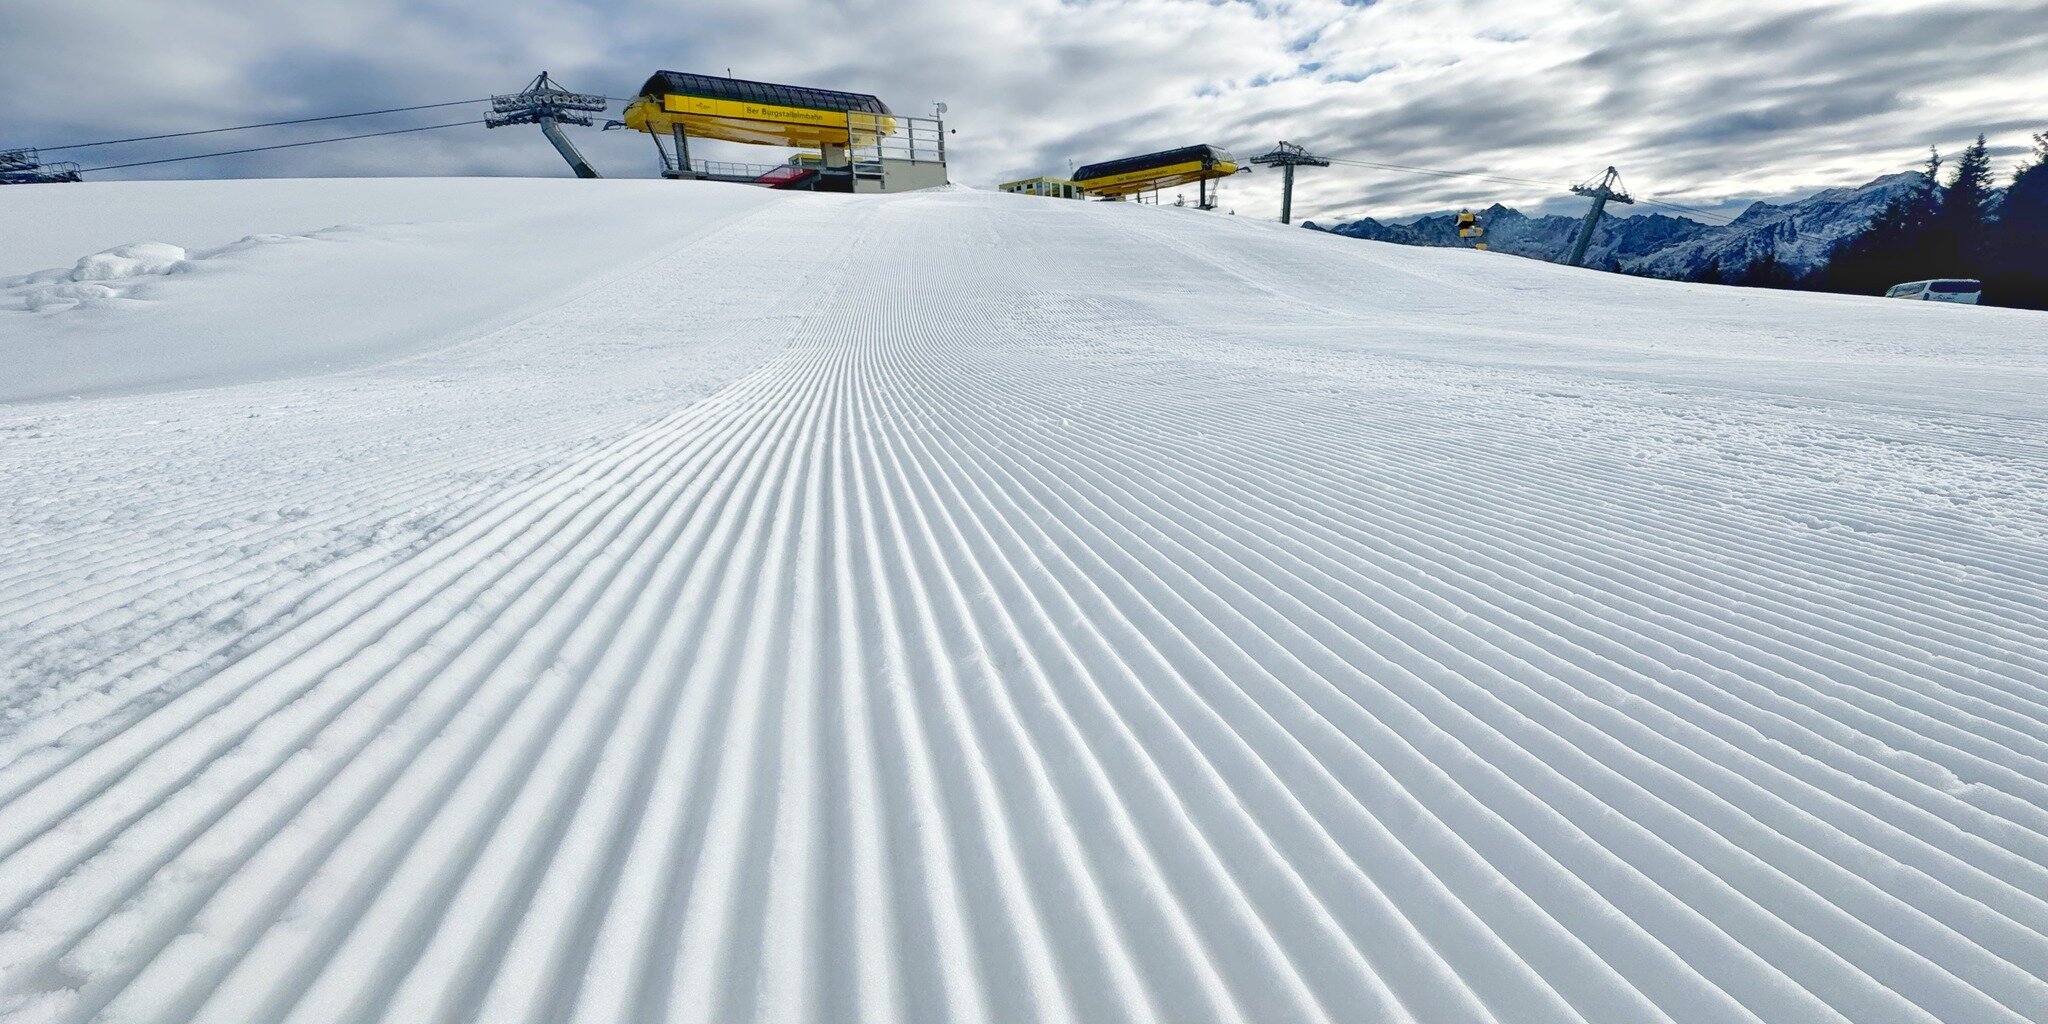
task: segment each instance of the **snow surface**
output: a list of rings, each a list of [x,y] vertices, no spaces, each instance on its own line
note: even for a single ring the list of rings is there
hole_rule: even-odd
[[[2042,1022],[2048,999],[2048,318],[2024,312],[1644,282],[1483,253],[1384,246],[1212,214],[966,192],[849,198],[659,182],[393,180],[44,186],[0,192],[0,852],[0,1021],[817,1021]]]
[[[0,222],[9,226],[0,244],[0,311],[63,312],[22,329],[0,318],[0,359],[17,372],[0,378],[0,401],[82,396],[223,384],[359,367],[449,343],[517,320],[665,254],[768,202],[760,189],[725,190],[700,202],[678,203],[645,181],[614,188],[565,191],[555,181],[509,179],[192,181],[171,195],[155,182],[93,184],[91,188],[0,192]]]

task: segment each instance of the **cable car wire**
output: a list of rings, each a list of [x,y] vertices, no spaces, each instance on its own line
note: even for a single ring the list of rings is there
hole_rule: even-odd
[[[1441,177],[1463,177],[1503,184],[1552,189],[1568,189],[1566,185],[1559,183],[1465,171],[1419,167],[1333,157],[1328,159],[1334,164],[1420,174]],[[1635,197],[1638,201],[1683,212],[1722,224],[1732,224],[1736,218],[1693,207],[1673,203],[1638,193]]]
[[[1679,211],[1725,224],[1732,224],[1737,218],[1697,208],[1672,203],[1647,196],[1638,195],[1635,197],[1638,201]]]
[[[465,121],[413,127],[322,139],[310,140],[233,150],[189,155],[85,168],[81,168],[81,173],[96,172],[266,151],[301,147],[336,142],[420,132],[455,127],[483,124],[483,118]]]
[[[215,128],[36,148],[44,153],[161,140],[425,110],[490,102],[490,97],[468,99]],[[308,141],[85,168],[82,171],[103,171],[344,141],[484,123],[476,120]],[[1569,187],[1559,183],[1488,173],[1431,168],[1334,157],[1329,159],[1333,164],[1442,177],[1465,178],[1515,186],[1564,189]],[[1732,223],[1735,218],[1646,196],[1637,196],[1641,201],[1724,223]],[[607,97],[612,103],[632,103],[634,98]]]
[[[490,102],[490,97],[349,113],[284,120],[237,126],[55,146],[36,147],[43,153],[137,142],[161,140],[244,130],[371,116],[383,114],[414,111]]]
[[[1486,174],[1482,172],[1460,171],[1383,163],[1346,158],[1328,158],[1332,163],[1337,164],[1428,175],[1440,177],[1461,177],[1524,186],[1562,189],[1567,187],[1554,182]]]

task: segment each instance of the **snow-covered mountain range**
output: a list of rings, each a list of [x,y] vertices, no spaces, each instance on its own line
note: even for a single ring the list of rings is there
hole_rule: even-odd
[[[1754,203],[1730,225],[1713,225],[1690,218],[1654,213],[1628,217],[1606,216],[1596,228],[1585,265],[1665,278],[1686,278],[1715,263],[1728,270],[1744,267],[1774,250],[1780,260],[1803,271],[1820,265],[1834,242],[1861,229],[1895,197],[1925,179],[1919,171],[1883,176],[1861,186],[1829,189],[1790,204]],[[1580,223],[1579,216],[1531,216],[1497,203],[1480,214],[1490,249],[1541,259],[1560,261]],[[1352,237],[1414,245],[1455,247],[1466,244],[1457,237],[1455,212],[1445,212],[1404,224],[1387,224],[1370,218],[1324,227],[1308,222],[1304,226]]]

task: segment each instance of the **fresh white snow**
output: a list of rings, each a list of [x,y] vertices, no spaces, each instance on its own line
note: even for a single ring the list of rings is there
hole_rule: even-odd
[[[675,203],[656,181],[618,182],[577,192],[547,180],[498,179],[189,181],[166,193],[164,183],[132,182],[0,196],[7,238],[0,239],[0,317],[10,309],[69,313],[0,328],[0,353],[14,372],[0,379],[0,401],[94,395],[225,384],[361,367],[451,343],[551,307],[580,289],[595,287],[764,206],[771,199],[754,188],[719,190],[697,202]]]
[[[100,183],[0,191],[0,812],[0,1021],[616,1021],[2037,1022],[2048,1019],[2048,326],[2041,314],[1630,280],[1491,254],[1383,246],[1215,214],[954,191],[887,197],[816,196],[693,183],[451,180]]]

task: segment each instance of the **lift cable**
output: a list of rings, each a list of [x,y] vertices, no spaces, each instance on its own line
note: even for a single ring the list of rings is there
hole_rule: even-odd
[[[1676,204],[1642,195],[1637,195],[1638,201],[1683,212],[1725,224],[1732,224],[1737,218],[1693,207]]]
[[[1463,177],[1503,184],[1559,189],[1567,188],[1563,184],[1532,179],[1492,175],[1483,173],[1419,167],[1333,157],[1327,159],[1336,164],[1422,174],[1440,177]],[[1680,211],[1723,224],[1732,223],[1736,218],[1705,210],[1673,203],[1638,194],[1639,201]]]
[[[96,172],[184,161],[308,146],[329,143],[483,124],[483,119],[463,121],[414,127],[248,148],[84,168],[81,173]]]
[[[1332,163],[1344,165],[1422,174],[1440,177],[1463,177],[1515,185],[1549,188],[1566,188],[1561,184],[1530,179],[1491,175],[1479,172],[1449,170],[1383,163],[1346,158],[1328,158]]]
[[[490,97],[390,108],[366,111],[277,121],[237,126],[56,146],[37,147],[40,151],[49,152],[137,142],[187,137],[261,128],[335,120],[474,104],[489,103]]]
[[[216,128],[37,148],[43,153],[213,134],[450,107],[491,102],[489,97],[478,98]],[[335,142],[482,123],[477,120],[218,152],[94,167],[85,171],[102,171]],[[1327,158],[1335,164],[1442,177],[1459,177],[1527,187],[1564,188],[1562,184],[1525,178],[1367,161],[1348,158]],[[1735,218],[1642,195],[1641,201],[1725,223],[1732,223]],[[605,97],[613,102],[630,104],[632,97]]]

